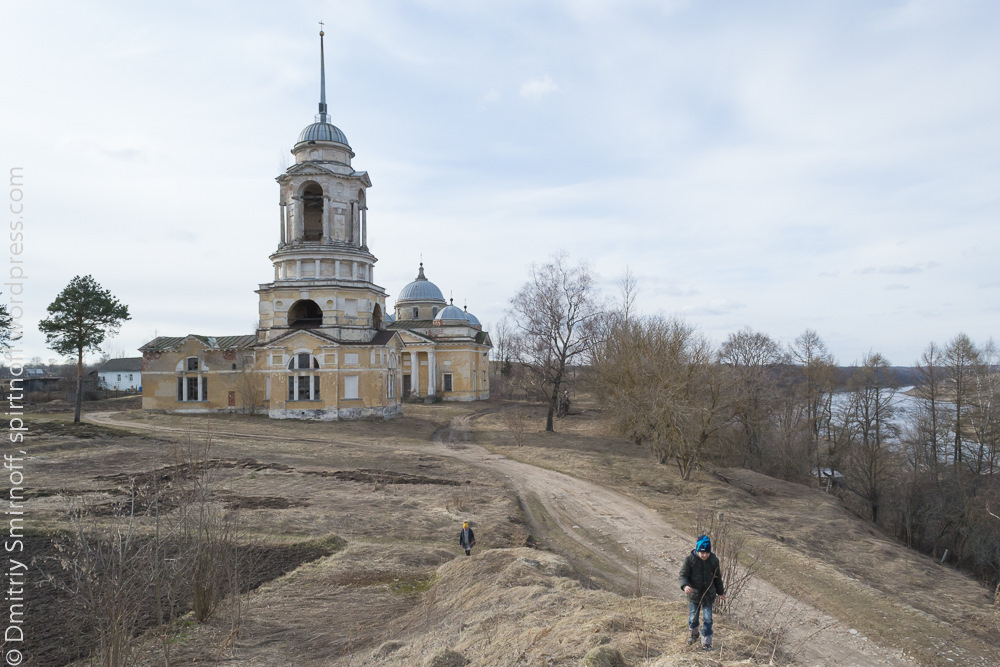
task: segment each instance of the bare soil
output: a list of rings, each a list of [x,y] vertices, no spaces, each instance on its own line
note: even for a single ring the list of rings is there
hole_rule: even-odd
[[[599,413],[587,408],[557,422],[557,434],[543,433],[544,414],[534,406],[493,403],[473,405],[406,405],[404,417],[390,422],[302,423],[232,416],[186,417],[131,412],[89,415],[90,425],[72,427],[58,414],[37,415],[33,421],[26,472],[35,483],[30,524],[37,534],[49,535],[65,528],[70,497],[113,506],[123,487],[163,476],[191,474],[177,463],[175,449],[210,438],[214,463],[228,483],[217,501],[245,512],[257,536],[290,568],[276,567],[260,581],[235,636],[227,618],[179,626],[173,649],[176,664],[223,661],[237,665],[421,665],[448,650],[458,651],[471,665],[578,665],[586,650],[606,644],[622,651],[630,665],[740,664],[871,665],[999,665],[1000,630],[990,594],[967,577],[910,552],[846,511],[837,499],[816,490],[736,470],[704,471],[686,483],[670,467],[656,464],[644,449],[606,435]],[[769,565],[727,613],[716,613],[716,651],[704,656],[684,643],[687,608],[675,579],[680,562],[693,545],[695,525],[708,512],[748,534],[752,550],[768,553]],[[63,623],[30,606],[27,616],[40,652],[56,639],[41,628]],[[530,420],[523,447],[516,447],[501,415],[504,410],[524,410]],[[346,548],[315,559],[292,555],[304,544],[336,537]],[[479,542],[470,559],[457,546],[460,521],[471,520]],[[143,664],[164,664],[156,641],[144,640]],[[48,566],[38,546],[36,577]],[[41,587],[32,594],[39,602],[50,599]]]

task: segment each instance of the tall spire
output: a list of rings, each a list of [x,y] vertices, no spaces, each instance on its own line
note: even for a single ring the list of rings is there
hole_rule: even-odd
[[[329,116],[327,110],[325,84],[325,58],[323,37],[325,33],[322,29],[324,22],[320,22],[321,29],[319,33],[321,49],[321,87],[319,107],[318,122],[325,123],[329,123]]]

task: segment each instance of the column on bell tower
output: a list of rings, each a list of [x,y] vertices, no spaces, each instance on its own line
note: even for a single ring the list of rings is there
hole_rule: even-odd
[[[327,244],[331,243],[331,224],[330,219],[331,199],[328,195],[324,194],[324,206],[322,222],[323,227],[322,232],[322,243]]]
[[[284,202],[279,202],[280,236],[280,245],[285,245],[286,241],[286,206]]]

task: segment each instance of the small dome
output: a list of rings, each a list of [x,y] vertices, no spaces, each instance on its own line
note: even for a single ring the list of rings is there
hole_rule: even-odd
[[[450,305],[440,310],[434,319],[436,321],[451,321],[468,322],[466,315],[461,309],[454,305]]]
[[[317,122],[306,127],[299,136],[297,143],[312,141],[322,141],[339,143],[349,147],[349,144],[345,134],[337,127],[329,123],[321,122]]]
[[[481,326],[480,321],[473,314],[468,312],[466,308],[463,312],[463,314],[470,324],[476,326]]]
[[[417,278],[402,289],[396,300],[396,304],[412,301],[420,302],[433,301],[444,303],[444,298],[441,290],[424,276],[423,265],[421,262]]]

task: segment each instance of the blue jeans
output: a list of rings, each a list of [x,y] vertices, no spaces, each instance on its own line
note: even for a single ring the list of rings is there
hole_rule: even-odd
[[[703,637],[710,638],[713,633],[712,627],[713,623],[713,611],[712,604],[706,604],[701,602],[689,601],[689,616],[688,623],[690,630],[696,630],[699,626],[699,610],[703,618],[703,623],[701,633]]]

